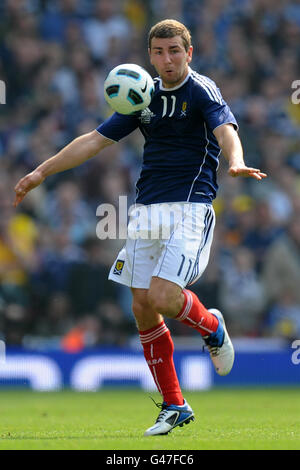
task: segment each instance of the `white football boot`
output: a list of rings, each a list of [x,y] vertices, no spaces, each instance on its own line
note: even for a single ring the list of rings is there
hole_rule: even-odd
[[[193,411],[185,400],[183,405],[167,405],[165,402],[161,404],[155,403],[157,407],[161,408],[161,412],[160,412],[156,421],[154,425],[145,431],[144,436],[165,435],[169,433],[174,428],[178,426],[182,427],[184,424],[188,424],[191,420],[194,421],[194,415]]]
[[[204,337],[203,338],[208,348],[210,355],[212,361],[215,369],[219,376],[223,376],[227,375],[231,370],[233,366],[234,360],[234,349],[226,328],[224,319],[222,314],[219,310],[215,309],[208,309],[214,316],[218,318],[219,322],[218,328],[216,332]]]

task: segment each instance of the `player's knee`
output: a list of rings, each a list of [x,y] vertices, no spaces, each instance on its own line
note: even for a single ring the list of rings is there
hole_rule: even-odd
[[[140,322],[147,317],[151,317],[152,309],[148,302],[147,296],[139,298],[135,298],[133,299],[132,308],[133,313],[138,323],[139,322]]]
[[[143,331],[150,329],[157,325],[162,321],[162,317],[156,312],[152,309],[147,300],[143,301],[138,300],[134,300],[132,305],[132,309],[136,322],[138,330]]]
[[[148,301],[154,311],[158,312],[163,315],[168,315],[170,308],[170,301],[168,293],[164,290],[159,291],[155,289],[150,289],[148,293]]]
[[[132,306],[132,310],[134,315],[137,319],[143,316],[143,315],[145,311],[148,307],[148,304],[139,300],[133,300]]]

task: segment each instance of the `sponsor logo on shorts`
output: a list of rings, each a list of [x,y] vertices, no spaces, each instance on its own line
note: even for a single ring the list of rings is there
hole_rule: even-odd
[[[117,260],[114,268],[114,274],[117,275],[121,275],[124,265],[125,262],[121,260]]]

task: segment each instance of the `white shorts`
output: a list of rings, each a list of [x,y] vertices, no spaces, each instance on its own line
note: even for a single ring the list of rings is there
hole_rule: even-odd
[[[196,282],[202,274],[208,263],[215,222],[215,215],[212,205],[204,203],[183,203],[164,203],[138,207],[130,219],[128,226],[128,237],[125,245],[118,255],[109,273],[109,279],[130,287],[148,289],[153,276],[171,281],[183,288]]]

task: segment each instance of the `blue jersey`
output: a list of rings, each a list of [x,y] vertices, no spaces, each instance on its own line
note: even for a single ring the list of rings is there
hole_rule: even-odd
[[[142,111],[133,115],[124,115],[115,113],[97,128],[97,131],[107,138],[118,141],[139,127],[145,139],[142,169],[136,185],[136,202],[142,204],[149,204],[167,202],[202,202],[211,203],[216,195],[218,187],[216,174],[221,150],[213,133],[214,128],[226,123],[232,123],[237,130],[237,122],[229,107],[223,99],[219,90],[213,81],[189,68],[189,72],[186,78],[179,86],[167,89],[163,87],[161,79],[155,79],[155,92],[149,107]]]

